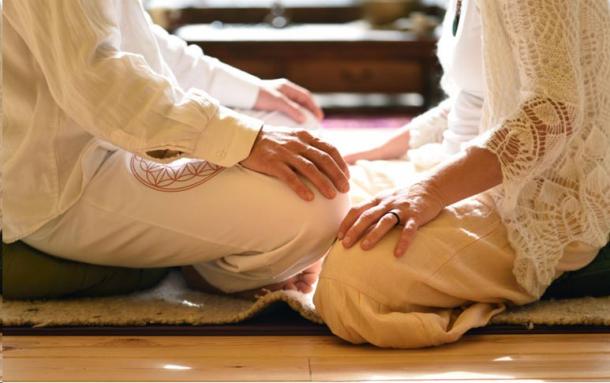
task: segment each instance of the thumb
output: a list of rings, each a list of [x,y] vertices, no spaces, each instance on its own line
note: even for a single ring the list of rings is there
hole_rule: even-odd
[[[349,153],[343,156],[344,159],[348,164],[353,165],[356,161],[361,160],[367,160],[371,161],[381,159],[383,157],[380,152],[376,147],[372,149],[361,150],[355,152]]]
[[[350,165],[354,165],[356,162],[357,161],[364,158],[365,157],[361,154],[363,153],[351,153],[344,156],[343,157],[345,162]]]

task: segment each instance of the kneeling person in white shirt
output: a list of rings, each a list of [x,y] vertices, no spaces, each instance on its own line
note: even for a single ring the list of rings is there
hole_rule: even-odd
[[[8,243],[20,240],[51,255],[94,264],[130,267],[192,266],[190,273],[218,290],[230,293],[268,286],[310,289],[309,278],[295,277],[320,259],[332,244],[340,221],[348,209],[348,168],[336,149],[301,128],[276,127],[263,120],[230,109],[259,109],[258,116],[286,125],[289,117],[301,124],[323,117],[308,91],[285,80],[264,81],[222,63],[153,25],[139,2],[114,0],[58,0],[50,2],[22,0],[7,2],[4,11],[4,106],[5,110],[3,168],[4,194],[4,241]]]

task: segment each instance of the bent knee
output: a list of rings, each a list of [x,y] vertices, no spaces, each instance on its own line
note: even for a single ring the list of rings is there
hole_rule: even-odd
[[[333,199],[328,199],[317,193],[316,198],[312,201],[308,202],[302,201],[302,204],[292,207],[295,209],[293,213],[298,215],[297,226],[294,227],[295,233],[290,245],[291,249],[289,257],[297,256],[300,260],[300,263],[308,265],[316,261],[326,254],[331,247],[336,238],[339,226],[344,216],[349,208],[349,200],[347,194],[339,194]]]
[[[405,288],[410,282],[409,274],[412,274],[411,270],[393,255],[393,247],[400,234],[399,230],[393,230],[377,246],[369,250],[362,249],[359,243],[349,248],[345,248],[342,242],[338,241],[332,246],[325,261],[322,276],[348,283],[357,285],[365,283],[369,286],[372,294],[383,302],[382,296],[390,289],[395,289],[397,283],[401,283]]]
[[[350,207],[349,197],[347,193],[338,193],[333,199],[329,199],[316,192],[314,201],[306,202],[301,212],[306,231],[308,231],[324,237],[329,236],[335,237],[337,233],[340,224]]]

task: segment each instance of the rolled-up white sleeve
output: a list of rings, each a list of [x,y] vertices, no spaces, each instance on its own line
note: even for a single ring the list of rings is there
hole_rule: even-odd
[[[451,99],[445,99],[441,103],[415,118],[409,123],[408,128],[410,132],[409,145],[409,149],[416,149],[426,144],[435,143],[440,143],[442,140],[443,132],[447,130],[448,122],[447,118],[451,105]]]
[[[218,100],[223,105],[238,108],[253,109],[260,89],[260,79],[243,71],[222,62],[215,58],[205,55],[201,48],[195,45],[187,45],[184,40],[170,34],[161,27],[155,24],[147,17],[149,25],[155,35],[158,44],[165,59],[169,64],[180,84],[185,89],[196,87],[202,89]]]
[[[102,0],[56,0],[50,1],[20,0],[7,2],[4,6],[5,18],[19,34],[33,54],[55,101],[66,114],[94,136],[133,153],[159,161],[169,161],[176,158],[157,157],[157,153],[168,152],[192,158],[203,159],[222,166],[232,166],[248,156],[252,145],[262,125],[261,121],[237,114],[224,107],[202,90],[195,88],[184,90],[169,78],[153,70],[142,55],[120,50],[121,33],[114,1]],[[214,89],[218,76],[214,76],[210,88]]]

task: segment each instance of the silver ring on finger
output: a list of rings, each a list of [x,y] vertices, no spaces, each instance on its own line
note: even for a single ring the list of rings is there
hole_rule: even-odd
[[[396,222],[395,226],[401,224],[401,220],[400,216],[396,210],[391,210],[387,212],[386,215],[390,214],[394,216],[396,218]]]

